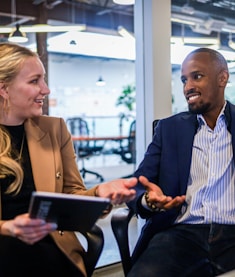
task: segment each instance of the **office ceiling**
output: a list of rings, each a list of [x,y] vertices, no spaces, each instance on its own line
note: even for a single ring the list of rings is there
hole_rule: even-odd
[[[0,25],[14,25],[15,23],[26,24],[33,24],[37,23],[44,18],[48,18],[50,20],[62,21],[75,24],[76,23],[83,23],[92,26],[112,28],[117,21],[123,20],[133,22],[133,5],[124,6],[116,4],[111,0],[15,0],[15,6],[10,0],[1,2],[0,11]]]
[[[206,35],[211,35],[212,32],[235,32],[235,1],[233,0],[179,0],[172,0],[172,17],[180,18],[182,21],[194,23],[191,26],[191,30],[196,33],[200,33]]]
[[[3,26],[15,25],[17,23],[21,25],[30,25],[40,23],[44,23],[48,19],[52,22],[65,22],[75,24],[84,24],[92,28],[100,28],[108,30],[117,30],[118,26],[123,25],[129,32],[134,32],[133,9],[133,5],[119,5],[114,3],[113,0],[10,0],[6,1],[2,1],[0,8],[0,25]],[[172,35],[182,35],[182,26],[184,26],[184,35],[195,36],[209,36],[216,37],[219,33],[222,41],[227,40],[230,33],[235,33],[235,0],[172,0],[172,25]],[[7,36],[2,34],[2,37]]]

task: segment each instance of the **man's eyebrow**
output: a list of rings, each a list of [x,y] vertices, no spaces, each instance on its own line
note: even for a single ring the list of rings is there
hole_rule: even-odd
[[[192,71],[187,75],[190,76],[195,75],[196,74],[200,74],[198,73],[203,74],[203,72],[199,70],[194,70],[196,71]],[[184,77],[186,76],[184,75],[180,75]]]

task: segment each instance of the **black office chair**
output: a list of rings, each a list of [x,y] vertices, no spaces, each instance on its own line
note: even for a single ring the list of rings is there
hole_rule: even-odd
[[[95,224],[91,229],[90,231],[84,232],[81,234],[86,238],[87,244],[87,250],[84,252],[83,257],[87,273],[87,277],[91,277],[94,271],[103,249],[104,243],[104,237],[102,229],[97,225]]]
[[[147,228],[142,229],[142,231],[139,237],[132,253],[130,253],[128,232],[128,228],[130,221],[134,215],[134,211],[128,208],[118,208],[113,214],[111,218],[111,225],[118,247],[121,259],[124,275],[126,276],[135,262],[140,256],[146,248],[150,240],[154,234],[152,231],[151,224],[148,225]],[[207,268],[210,272],[211,266],[209,260],[204,259],[198,264],[193,265],[189,268],[186,276],[195,277],[200,276],[204,269]],[[215,264],[211,267],[215,274],[221,274],[225,272],[221,269]],[[154,135],[155,128],[159,120],[157,119],[153,121],[152,127],[152,134]]]
[[[97,145],[96,142],[87,140],[75,140],[77,141],[73,141],[76,154],[78,159],[81,159],[82,163],[82,167],[80,170],[82,177],[85,178],[86,174],[92,174],[96,176],[100,181],[100,182],[104,181],[104,180],[103,176],[96,172],[89,170],[85,168],[85,159],[92,157],[92,156],[100,154],[103,148],[103,145]],[[83,119],[79,117],[75,117],[71,118],[68,118],[66,122],[69,130],[72,135],[76,136],[80,136],[89,137],[89,130],[87,122]]]
[[[130,252],[129,246],[128,229],[129,223],[131,219],[134,215],[134,213],[131,209],[127,208],[118,208],[113,214],[111,220],[111,226],[118,245],[119,250],[121,258],[123,269],[125,276],[127,276],[127,274],[130,270],[132,266],[135,261],[146,247],[148,242],[147,240],[142,240],[143,235],[139,238],[132,254]],[[153,121],[152,126],[152,135],[154,135],[154,130],[159,120],[158,121],[157,119]],[[134,127],[135,129],[135,121],[133,121]]]
[[[134,215],[133,210],[126,208],[118,208],[112,216],[111,220],[111,224],[112,228],[118,247],[121,259],[124,275],[126,277],[134,264],[143,252],[147,247],[148,243],[153,236],[154,235],[151,231],[152,228],[149,226],[143,231],[138,239],[136,244],[132,253],[130,253],[129,239],[128,234],[128,229],[130,221]],[[208,272],[208,277],[212,270],[213,277],[226,272],[216,264],[211,264],[208,259],[203,259],[189,268],[188,269],[184,276],[187,277],[192,277],[205,276],[205,268]]]
[[[129,164],[134,163],[135,165],[136,159],[136,120],[133,120],[130,125],[128,138],[127,139],[127,144],[125,145],[123,145],[123,141],[120,142],[120,144],[119,148],[115,149],[113,149],[113,154],[116,154],[120,155],[122,160]]]

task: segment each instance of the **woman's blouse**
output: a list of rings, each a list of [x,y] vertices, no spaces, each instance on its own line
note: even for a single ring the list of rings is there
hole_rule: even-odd
[[[0,183],[2,203],[2,219],[4,220],[11,219],[20,214],[29,212],[28,210],[31,194],[35,189],[30,159],[26,137],[24,127],[24,125],[14,126],[6,126],[2,126],[8,131],[11,137],[12,143],[12,151],[11,156],[16,160],[22,165],[24,173],[24,177],[22,186],[20,192],[14,196],[14,193],[6,194],[5,192],[10,184],[14,177],[12,176],[8,176],[4,179],[0,179]]]

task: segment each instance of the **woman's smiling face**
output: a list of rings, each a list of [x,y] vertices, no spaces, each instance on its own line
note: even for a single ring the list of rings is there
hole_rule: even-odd
[[[45,71],[42,63],[39,58],[35,57],[28,57],[21,65],[19,72],[9,85],[5,85],[5,93],[1,92],[2,95],[6,98],[8,98],[9,107],[7,117],[11,121],[7,124],[20,124],[24,122],[28,118],[36,117],[42,114],[42,108],[45,97],[50,93],[50,91],[45,81]]]

